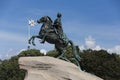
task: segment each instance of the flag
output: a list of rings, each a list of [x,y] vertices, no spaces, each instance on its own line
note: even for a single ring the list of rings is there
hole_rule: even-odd
[[[28,22],[30,26],[34,26],[35,25],[35,21],[31,19],[31,20],[28,21]]]

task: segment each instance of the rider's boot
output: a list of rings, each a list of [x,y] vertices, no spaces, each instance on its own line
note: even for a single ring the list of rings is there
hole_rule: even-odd
[[[40,42],[40,43],[44,43],[45,41],[45,37],[43,37]]]
[[[43,38],[40,42],[40,43],[44,43],[45,41]]]
[[[45,43],[45,39],[47,34],[45,34],[41,40],[40,43]]]

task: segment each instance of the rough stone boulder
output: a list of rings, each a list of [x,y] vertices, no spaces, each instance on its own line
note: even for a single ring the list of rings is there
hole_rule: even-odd
[[[96,76],[86,72],[82,71],[80,71],[78,67],[75,65],[69,62],[64,61],[56,58],[44,56],[45,57],[41,56],[43,57],[23,57],[19,58],[19,64],[21,69],[23,69],[27,70],[27,72],[26,76],[24,80],[104,80]]]

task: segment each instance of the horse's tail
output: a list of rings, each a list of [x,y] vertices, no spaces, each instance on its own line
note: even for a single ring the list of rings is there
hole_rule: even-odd
[[[76,60],[80,62],[81,59],[77,52],[76,46],[74,44],[70,39],[69,42],[71,45],[72,49],[72,53],[75,59]]]
[[[80,62],[81,59],[77,52],[76,46],[74,44],[70,39],[69,42],[71,45],[72,49],[72,53],[74,57],[73,60],[74,58],[76,62],[78,67],[79,67],[80,72],[81,71]]]

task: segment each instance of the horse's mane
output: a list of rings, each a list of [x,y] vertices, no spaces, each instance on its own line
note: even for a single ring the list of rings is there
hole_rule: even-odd
[[[53,23],[52,19],[48,16],[47,15],[48,19],[52,22],[50,23]]]

